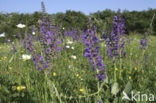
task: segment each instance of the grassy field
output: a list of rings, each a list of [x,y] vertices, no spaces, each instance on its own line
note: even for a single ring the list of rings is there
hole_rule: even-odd
[[[37,68],[32,60],[23,60],[21,55],[25,54],[32,55],[27,52],[27,49],[24,49],[21,42],[18,40],[14,41],[16,52],[13,52],[11,43],[0,44],[0,103],[136,103],[135,101],[122,100],[123,95],[123,91],[127,93],[130,96],[131,91],[137,92],[140,91],[140,95],[143,94],[147,94],[149,100],[150,94],[156,95],[156,41],[156,37],[152,36],[148,36],[148,48],[145,50],[139,49],[140,45],[140,39],[143,37],[140,35],[132,35],[126,41],[126,45],[125,50],[127,54],[125,58],[121,58],[113,63],[111,58],[107,55],[107,48],[105,40],[99,43],[100,49],[100,55],[102,55],[102,62],[106,65],[105,70],[106,68],[105,75],[106,75],[105,79],[101,81],[97,80],[96,75],[96,71],[93,71],[91,66],[89,64],[89,60],[84,56],[84,52],[85,46],[81,41],[81,40],[68,44],[68,42],[63,42],[62,47],[69,45],[67,49],[61,49],[61,52],[57,54],[57,56],[50,61],[50,70],[38,71]],[[137,102],[138,103],[151,103],[145,98]],[[40,52],[40,48],[38,46],[38,41],[35,45]]]

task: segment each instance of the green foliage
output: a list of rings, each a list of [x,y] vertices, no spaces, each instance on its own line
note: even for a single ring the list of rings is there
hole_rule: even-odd
[[[62,25],[60,26],[65,27],[66,30],[70,29],[70,30],[74,28],[80,29],[80,30],[84,29],[87,25],[86,24],[87,20],[87,16],[84,14],[80,12],[70,11],[66,11],[66,13],[65,14],[61,13],[57,13],[55,19],[56,17],[56,23]]]
[[[58,26],[62,28],[64,27],[66,31],[67,30],[72,30],[73,28],[77,28],[79,32],[80,31],[83,30],[87,25],[88,17],[91,17],[92,19],[92,24],[94,24],[97,28],[97,32],[102,35],[104,32],[105,31],[110,32],[112,28],[113,24],[113,18],[116,14],[116,12],[108,9],[107,9],[103,11],[99,11],[89,15],[86,15],[81,12],[71,11],[69,10],[65,12],[67,13],[58,13],[54,14],[55,22]],[[0,33],[6,32],[5,33],[7,34],[7,38],[12,39],[17,38],[18,32],[22,32],[15,26],[20,23],[25,24],[26,24],[26,19],[28,23],[28,32],[31,33],[32,26],[38,29],[39,31],[40,27],[40,21],[42,17],[43,19],[43,13],[41,12],[35,12],[32,14],[27,14],[11,13],[7,13],[5,14],[1,13],[0,16]],[[132,32],[142,33],[146,32],[149,28],[151,23],[151,20],[153,16],[156,11],[155,9],[150,9],[146,11],[131,11],[124,10],[121,14],[124,19],[125,19],[126,33],[129,34]],[[151,33],[152,35],[156,35],[156,17],[155,17],[152,23],[152,27],[151,28],[152,32]],[[46,15],[46,19],[50,20],[52,15],[44,13]]]
[[[146,11],[137,12],[139,11],[134,11],[130,12],[125,10],[124,12],[123,10],[123,16],[125,20],[125,24],[127,25],[125,25],[128,32],[134,32],[143,33],[147,31],[150,27],[150,26],[152,19],[153,16],[155,12],[156,14],[156,10],[154,9],[150,9]],[[153,21],[152,25],[153,23],[152,27],[154,27],[155,23]]]
[[[85,48],[82,44],[78,42],[74,42],[73,44],[67,44],[71,47],[73,46],[75,49],[68,48],[67,50],[62,50],[62,52],[52,61],[53,65],[49,75],[47,75],[46,71],[42,72],[37,70],[32,60],[23,61],[21,58],[22,54],[27,54],[26,50],[17,44],[16,43],[17,52],[13,54],[11,50],[11,45],[7,44],[0,45],[2,47],[0,53],[5,52],[5,55],[0,55],[0,102],[5,103],[40,103],[76,103],[74,102],[81,103],[95,103],[99,100],[105,103],[130,103],[122,100],[123,92],[124,91],[129,95],[132,90],[136,91],[140,91],[143,93],[150,93],[155,94],[156,92],[155,86],[156,76],[155,71],[156,73],[156,67],[155,63],[156,61],[155,56],[156,48],[155,50],[156,37],[150,35],[149,40],[150,40],[148,49],[141,51],[139,48],[140,44],[139,43],[139,39],[141,38],[141,34],[136,36],[129,37],[132,39],[131,44],[127,45],[126,48],[127,56],[121,60],[116,62],[116,66],[118,69],[116,72],[117,77],[117,81],[114,83],[114,73],[115,69],[114,65],[111,60],[107,55],[107,47],[104,46],[105,42],[100,43],[101,47],[100,51],[103,56],[103,61],[106,65],[106,79],[100,83],[100,91],[98,91],[97,84],[98,84],[95,73],[89,65],[88,59],[84,57],[84,48]],[[147,62],[147,66],[145,65],[144,60],[144,53],[148,53],[149,57]],[[25,86],[25,89],[19,91],[17,88],[19,86]],[[72,59],[70,55],[76,55],[78,59]],[[3,56],[7,57],[4,61],[2,58]],[[80,89],[83,89],[83,92],[80,92]],[[56,72],[56,75],[52,74]],[[63,45],[67,45],[66,43]],[[122,66],[119,65],[122,64]],[[131,78],[128,77],[131,76]]]
[[[106,63],[106,77],[104,81],[98,82],[96,76],[96,72],[92,70],[88,60],[84,55],[84,51],[85,47],[82,45],[81,41],[75,42],[72,44],[68,44],[65,42],[61,45],[64,46],[68,45],[75,48],[73,49],[69,48],[65,50],[62,50],[60,54],[50,62],[53,63],[51,68],[49,72],[45,71],[38,71],[35,65],[32,60],[23,61],[21,58],[23,54],[27,54],[27,50],[22,48],[21,41],[16,39],[19,32],[22,33],[23,38],[25,34],[25,29],[20,29],[15,26],[20,23],[25,24],[27,20],[28,33],[32,33],[31,32],[32,27],[35,27],[39,32],[40,28],[40,21],[43,16],[43,13],[37,12],[30,14],[20,14],[16,13],[4,14],[0,14],[0,33],[4,32],[7,34],[5,38],[0,38],[0,41],[4,41],[6,39],[10,39],[16,41],[15,44],[17,49],[17,53],[12,53],[11,44],[0,44],[0,102],[5,103],[18,103],[16,102],[25,103],[96,103],[97,101],[101,101],[105,103],[129,103],[122,100],[122,92],[125,91],[129,95],[128,93],[133,90],[136,91],[140,91],[144,93],[149,93],[156,94],[156,82],[155,84],[156,78],[156,67],[155,62],[156,64],[155,54],[156,50],[155,41],[156,37],[152,36],[148,38],[150,41],[147,50],[140,50],[139,48],[140,44],[139,40],[143,37],[139,33],[143,33],[149,29],[151,22],[152,17],[156,10],[149,9],[148,11],[143,11],[139,12],[135,11],[130,12],[125,10],[122,15],[125,20],[125,24],[127,29],[127,33],[133,32],[137,32],[139,34],[128,36],[131,40],[131,44],[128,44],[128,39],[126,39],[126,47],[125,49],[127,53],[126,58],[122,58],[113,64],[111,58],[107,54],[107,49],[105,41],[99,43],[100,47],[100,52],[103,56],[102,60],[105,65]],[[91,23],[98,28],[97,32],[100,36],[106,29],[109,33],[113,25],[113,18],[116,12],[107,9],[107,10],[94,13],[87,16],[80,12],[70,11],[65,12],[67,13],[58,13],[54,15],[55,21],[58,26],[67,30],[71,29],[76,28],[80,31],[87,27],[87,23],[88,17],[91,17]],[[152,25],[152,31],[153,35],[156,32],[154,28],[156,27],[156,20],[154,17]],[[47,20],[51,20],[51,15],[45,13],[44,16]],[[37,52],[41,52],[41,48],[38,47],[38,42],[36,42],[35,47],[37,48]],[[148,61],[145,62],[145,54],[148,54]],[[77,59],[72,59],[70,55],[76,55]],[[26,88],[19,90],[20,86]],[[2,51],[6,55],[1,55]],[[64,38],[64,42],[65,40],[70,38]]]

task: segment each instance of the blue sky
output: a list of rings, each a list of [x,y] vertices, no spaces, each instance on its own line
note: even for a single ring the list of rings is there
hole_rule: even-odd
[[[139,11],[144,10],[148,10],[148,8],[151,8],[156,9],[156,0],[0,0],[0,12],[7,13],[13,12],[26,13],[32,13],[35,11],[41,11],[41,1],[44,1],[46,7],[46,11],[49,13],[65,12],[66,10],[70,10],[81,11],[86,14],[92,13],[97,11],[100,10],[100,11],[104,10],[108,8],[109,9],[114,10],[116,11],[119,7],[121,10],[125,10],[125,9],[130,11],[135,10]]]

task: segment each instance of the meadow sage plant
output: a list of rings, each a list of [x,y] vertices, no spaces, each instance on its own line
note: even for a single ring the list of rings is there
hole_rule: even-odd
[[[40,55],[40,54],[35,51],[37,51],[35,47],[34,46],[33,42],[32,41],[32,36],[26,36],[28,37],[28,41],[27,46],[28,53],[32,53],[30,54],[34,57],[32,59],[34,62],[35,66],[36,66],[38,71],[44,70],[48,68],[48,65],[44,57]],[[24,44],[25,44],[25,43],[24,42]]]
[[[125,20],[121,19],[120,15],[117,16],[114,16],[114,26],[111,32],[108,36],[106,42],[108,48],[107,51],[108,54],[111,58],[120,57],[118,56],[123,57],[126,55],[125,48],[125,40],[124,36],[122,39],[121,36],[125,35],[125,28],[124,21]],[[122,56],[120,54],[121,52]]]
[[[64,37],[68,37],[68,36],[72,38],[74,41],[78,41],[80,39],[78,35],[76,34],[78,33],[76,28],[74,28],[73,31],[69,30],[65,31],[64,33]]]
[[[102,56],[98,54],[101,52],[99,50],[100,46],[99,48],[98,43],[99,42],[98,38],[95,33],[95,27],[94,30],[88,30],[81,35],[82,41],[84,44],[84,45],[88,46],[85,48],[85,52],[84,56],[88,58],[90,62],[91,67],[92,65],[92,70],[96,70],[97,72],[97,77],[99,80],[103,80],[105,78],[105,74],[104,71],[105,73],[105,68],[104,68],[105,66],[102,62],[102,58],[101,60]]]
[[[40,53],[35,52],[38,50],[35,47],[33,41],[32,43],[33,37],[30,35],[28,35],[28,41],[27,45],[28,53],[31,53],[33,55],[33,59],[32,59],[34,62],[39,71],[45,69],[49,69],[51,66],[52,65],[51,62],[55,57],[56,59],[57,53],[60,53],[60,49],[59,45],[61,42],[58,38],[60,34],[59,35],[59,31],[57,27],[54,28],[56,29],[53,29],[54,27],[51,26],[49,22],[44,19],[42,19],[41,26],[41,32],[39,36],[38,42],[40,46]],[[23,44],[24,46],[25,48],[25,40]]]
[[[140,40],[140,45],[142,45],[138,48],[146,50],[148,46],[148,44],[146,44],[150,41],[147,39],[147,33],[145,33],[144,36],[144,38]]]

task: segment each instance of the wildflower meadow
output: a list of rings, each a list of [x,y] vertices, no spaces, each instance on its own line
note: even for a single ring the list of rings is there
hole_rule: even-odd
[[[98,32],[98,27],[92,21],[93,19],[90,15],[85,23],[87,26],[80,30],[76,28],[70,29],[66,29],[66,27],[62,26],[55,21],[56,19],[53,15],[49,18],[44,10],[45,8],[42,3],[42,16],[39,20],[37,25],[29,27],[28,17],[24,22],[20,22],[13,25],[17,30],[16,38],[8,38],[7,33],[3,32],[0,35],[0,103],[156,103],[156,36],[151,34],[152,30],[151,27],[156,14],[153,14],[152,18],[149,18],[150,24],[147,28],[149,28],[143,33],[127,33],[125,24],[126,20],[122,15],[119,9],[112,19],[111,30],[104,29],[104,33]]]

